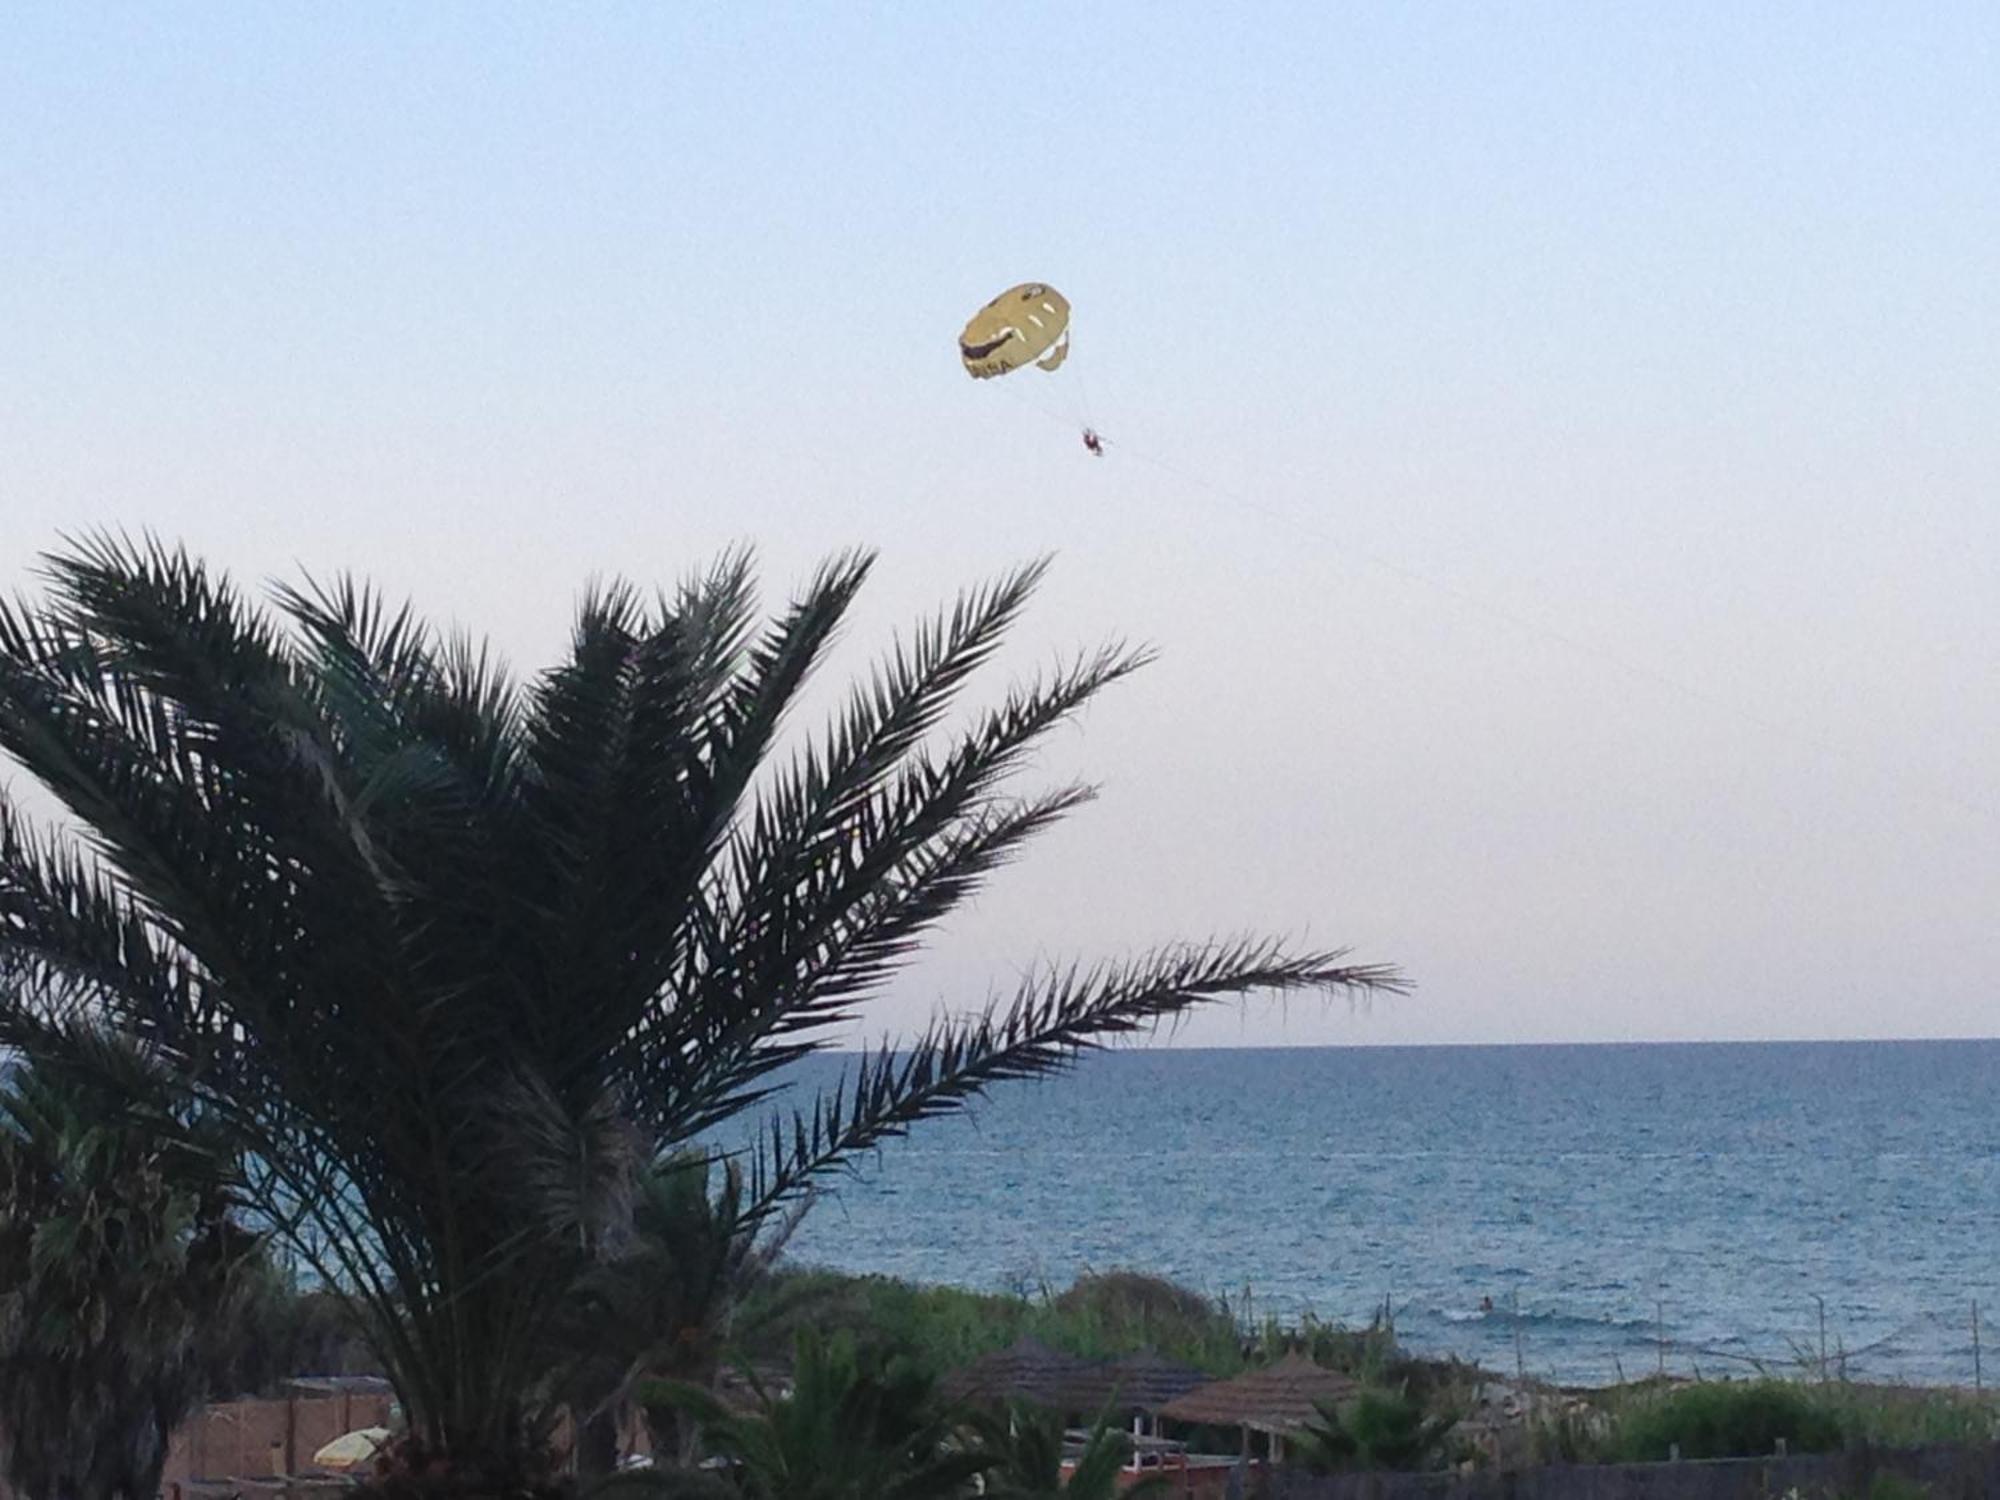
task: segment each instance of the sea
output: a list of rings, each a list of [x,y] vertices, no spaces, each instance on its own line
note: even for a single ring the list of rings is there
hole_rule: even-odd
[[[1082,1273],[1125,1267],[1158,1274],[1223,1299],[1248,1320],[1316,1318],[1363,1325],[1386,1306],[1406,1347],[1565,1383],[1595,1385],[1648,1374],[1844,1373],[1854,1379],[1943,1384],[2000,1383],[2000,1041],[1110,1051],[1054,1079],[999,1086],[966,1117],[926,1121],[829,1185],[790,1245],[791,1261],[986,1290],[1060,1290]],[[841,1060],[822,1056],[807,1083],[830,1080]]]

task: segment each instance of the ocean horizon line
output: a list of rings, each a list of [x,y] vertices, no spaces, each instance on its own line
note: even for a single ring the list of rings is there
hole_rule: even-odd
[[[1982,1045],[2000,1042],[2000,1035],[1980,1036],[1810,1037],[1541,1040],[1458,1042],[1276,1042],[1182,1045],[1123,1040],[1086,1049],[1085,1055],[1110,1055],[1142,1051],[1192,1054],[1278,1052],[1391,1052],[1613,1050],[1680,1048],[1837,1047]],[[814,1055],[854,1057],[881,1051],[880,1046],[842,1046],[819,1047]]]

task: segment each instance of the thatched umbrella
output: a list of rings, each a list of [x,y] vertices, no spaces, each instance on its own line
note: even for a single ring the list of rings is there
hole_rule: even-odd
[[[1163,1405],[1157,1415],[1166,1420],[1206,1426],[1238,1426],[1247,1433],[1257,1431],[1280,1438],[1298,1431],[1317,1420],[1319,1407],[1333,1405],[1352,1396],[1359,1387],[1351,1377],[1323,1368],[1302,1354],[1291,1354],[1273,1364],[1230,1379],[1202,1386]]]
[[[1211,1382],[1207,1375],[1169,1359],[1150,1349],[1090,1368],[1073,1386],[1070,1395],[1077,1409],[1094,1414],[1109,1409],[1113,1414],[1153,1416],[1168,1403]]]
[[[1072,1395],[1081,1382],[1095,1372],[1089,1363],[1025,1336],[1007,1349],[983,1356],[946,1376],[941,1383],[943,1393],[952,1400],[990,1403],[1019,1399],[1063,1412],[1077,1408]]]

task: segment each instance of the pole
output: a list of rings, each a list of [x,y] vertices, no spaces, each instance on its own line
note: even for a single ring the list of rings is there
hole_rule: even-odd
[[[1666,1343],[1664,1331],[1664,1300],[1660,1299],[1656,1301],[1656,1329],[1658,1356],[1658,1373],[1663,1379],[1665,1374],[1665,1359]]]
[[[1521,1322],[1519,1312],[1518,1287],[1512,1293],[1513,1329],[1517,1371],[1517,1383],[1524,1383],[1524,1363]]]
[[[1983,1394],[1983,1379],[1979,1308],[1976,1297],[1972,1302],[1971,1312],[1975,1386],[1975,1395]]]

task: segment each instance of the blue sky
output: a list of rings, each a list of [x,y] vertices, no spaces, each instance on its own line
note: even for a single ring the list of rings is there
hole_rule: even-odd
[[[15,588],[60,530],[110,523],[178,536],[250,578],[351,566],[494,638],[524,667],[550,657],[586,575],[668,579],[735,540],[756,542],[774,595],[837,546],[879,545],[884,561],[843,663],[961,584],[1047,550],[1059,564],[996,682],[1112,633],[1153,642],[1162,658],[1051,748],[1043,774],[1101,779],[1105,797],[993,888],[873,1018],[883,1028],[972,1003],[1034,961],[1252,925],[1403,962],[1421,991],[1360,1016],[1298,1005],[1204,1017],[1188,1041],[1326,1042],[1993,1034],[2000,939],[2000,697],[2000,291],[2000,12],[1988,5],[894,6],[273,6],[11,6],[0,24],[0,567]],[[1069,366],[975,385],[956,368],[952,337],[986,297],[1031,277],[1057,284],[1077,307]],[[1076,442],[1086,420],[1114,445],[1098,464]]]

